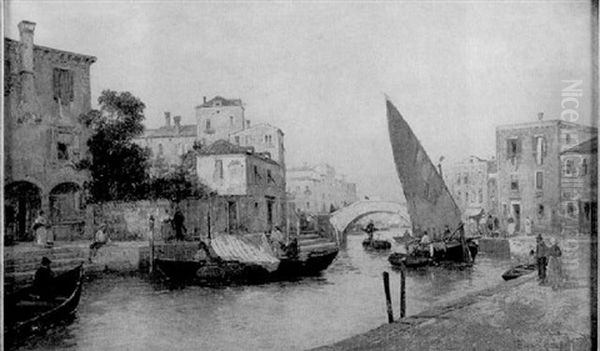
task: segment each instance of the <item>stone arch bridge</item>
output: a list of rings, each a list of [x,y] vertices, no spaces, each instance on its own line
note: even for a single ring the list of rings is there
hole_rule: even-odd
[[[408,224],[411,222],[407,212],[406,206],[396,202],[378,201],[364,200],[362,201],[358,201],[331,214],[330,221],[336,232],[336,238],[339,244],[345,240],[346,231],[349,226],[355,223],[367,215],[378,213],[387,213],[400,216],[401,220]]]

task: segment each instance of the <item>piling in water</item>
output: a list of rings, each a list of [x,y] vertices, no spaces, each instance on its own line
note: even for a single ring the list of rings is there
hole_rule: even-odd
[[[388,322],[392,324],[394,320],[393,315],[392,305],[391,298],[389,283],[389,273],[387,272],[383,272],[383,277],[384,289],[386,301],[387,308]]]
[[[405,318],[406,306],[405,283],[405,269],[404,265],[401,265],[401,272],[400,270],[401,275],[400,294],[400,318]]]

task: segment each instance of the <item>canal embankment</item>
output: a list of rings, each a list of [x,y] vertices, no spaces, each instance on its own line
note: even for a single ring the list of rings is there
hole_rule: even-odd
[[[319,347],[314,350],[517,350],[525,349],[574,350],[592,350],[592,331],[595,327],[592,311],[596,309],[594,287],[596,283],[592,273],[597,274],[597,268],[593,266],[592,251],[595,247],[588,238],[570,238],[561,240],[563,255],[563,266],[566,279],[561,287],[555,290],[548,286],[539,285],[535,271],[523,277],[472,293],[451,301],[435,305],[424,311],[330,345]],[[530,252],[535,246],[535,238],[520,237],[484,243],[483,250],[493,253],[503,253],[509,246],[512,262],[522,262],[532,258]]]

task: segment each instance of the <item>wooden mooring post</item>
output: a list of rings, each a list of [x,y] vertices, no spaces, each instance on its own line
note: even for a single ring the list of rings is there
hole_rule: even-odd
[[[386,270],[383,273],[383,279],[384,289],[386,301],[388,320],[389,324],[394,322],[392,305],[391,298],[389,282],[389,274]]]
[[[405,268],[404,264],[402,264],[400,274],[401,272],[400,291],[400,318],[404,318],[406,314],[406,304],[405,283]]]

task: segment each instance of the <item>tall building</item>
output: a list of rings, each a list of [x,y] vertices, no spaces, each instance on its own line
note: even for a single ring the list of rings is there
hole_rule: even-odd
[[[236,146],[224,140],[219,140],[199,151],[196,164],[198,177],[201,182],[216,191],[218,195],[227,200],[227,232],[262,232],[272,230],[274,226],[280,226],[283,231],[285,227],[285,215],[286,211],[285,194],[285,180],[283,167],[264,154],[253,152],[252,148]]]
[[[87,173],[78,170],[77,163],[86,156],[90,130],[81,121],[79,116],[91,111],[90,66],[96,61],[95,57],[34,44],[35,22],[21,21],[18,26],[20,34],[20,41],[5,38],[4,43],[4,92],[5,232],[19,240],[27,240],[33,237],[31,225],[39,209],[44,210],[52,224],[55,236],[60,239],[73,233],[82,232],[84,223],[82,194],[84,183],[88,178]]]
[[[347,182],[343,179],[336,177],[335,169],[326,163],[313,166],[306,166],[291,168],[287,170],[287,188],[293,199],[296,209],[306,213],[321,214],[328,213],[333,209],[338,209],[348,205],[358,200],[357,193],[356,184]]]
[[[151,172],[154,175],[160,175],[172,169],[176,166],[181,164],[183,155],[193,149],[194,145],[197,141],[197,126],[194,124],[181,125],[181,116],[174,116],[172,125],[170,112],[165,112],[164,116],[165,120],[165,124],[157,129],[146,129],[143,135],[133,140],[140,146],[149,148],[151,152],[150,160],[151,162]]]
[[[522,228],[525,219],[529,217],[533,222],[534,231],[555,232],[560,229],[560,215],[559,211],[561,200],[560,190],[562,177],[560,156],[561,152],[597,135],[597,128],[585,126],[559,120],[543,120],[543,114],[538,114],[538,121],[510,125],[498,126],[496,130],[497,176],[498,204],[499,214],[504,223],[510,218],[514,220],[518,231]]]
[[[560,210],[561,228],[562,232],[570,234],[592,233],[597,234],[597,212],[598,152],[598,138],[594,137],[575,146],[561,152],[561,192],[560,196],[561,202]]]
[[[468,158],[446,166],[443,172],[443,177],[449,190],[460,209],[467,216],[477,214],[482,211],[489,212],[488,197],[488,183],[489,161],[475,156],[469,156]]]
[[[203,145],[209,145],[218,140],[228,140],[231,133],[243,130],[250,125],[250,121],[246,121],[244,114],[244,107],[240,99],[228,99],[218,96],[208,101],[204,98],[203,104],[196,106],[196,114],[197,136]]]

